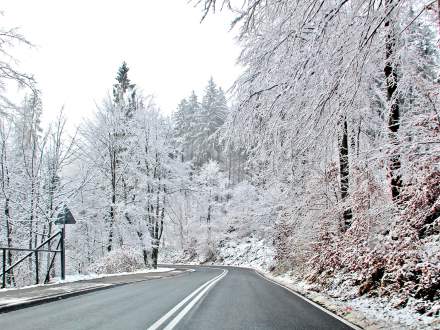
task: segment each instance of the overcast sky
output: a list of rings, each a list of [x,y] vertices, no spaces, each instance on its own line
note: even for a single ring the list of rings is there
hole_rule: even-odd
[[[118,68],[124,59],[130,67],[130,79],[147,94],[154,94],[157,102],[165,113],[172,113],[179,101],[193,90],[202,91],[211,75],[225,89],[229,88],[239,73],[239,67],[235,65],[239,50],[229,29],[230,18],[226,14],[211,16],[200,25],[201,12],[199,8],[195,8],[185,0],[77,0],[73,1],[49,0],[1,0],[0,8],[4,13],[2,25],[6,27],[19,27],[22,34],[38,47],[32,50],[15,49],[14,53],[19,57],[21,69],[34,74],[42,93],[46,120],[54,116],[63,104],[71,123],[79,123],[82,117],[87,117],[94,111],[95,107],[111,89]]]

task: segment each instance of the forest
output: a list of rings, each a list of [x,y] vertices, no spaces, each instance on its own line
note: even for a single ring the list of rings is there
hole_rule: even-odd
[[[164,115],[153,96],[145,94],[130,77],[129,62],[115,69],[115,81],[108,81],[109,94],[73,133],[66,128],[68,116],[63,110],[48,126],[40,124],[44,108],[36,80],[13,62],[15,48],[31,44],[18,30],[0,26],[0,246],[34,248],[59,230],[54,220],[66,205],[78,221],[67,229],[67,264],[69,274],[112,273],[150,267],[156,268],[158,263],[206,263],[251,266],[279,275],[284,274],[313,286],[314,290],[345,300],[363,296],[377,298],[392,309],[403,309],[429,317],[439,317],[440,276],[440,2],[395,0],[241,0],[201,0],[192,2],[201,12],[201,24],[219,11],[228,11],[234,18],[230,26],[241,49],[238,62],[244,69],[232,87],[226,91],[207,75],[207,85],[201,93],[192,92],[177,105],[172,115]],[[35,265],[31,259],[7,275],[8,287],[30,285]],[[24,97],[18,105],[7,94],[9,84],[19,84]],[[22,254],[8,251],[7,264],[12,265]],[[51,260],[44,255],[40,267],[47,269]],[[51,277],[59,276],[54,267]]]

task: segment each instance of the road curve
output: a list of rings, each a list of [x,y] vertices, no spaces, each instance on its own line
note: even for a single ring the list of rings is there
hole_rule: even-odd
[[[28,330],[75,329],[137,330],[176,329],[315,329],[352,329],[351,327],[285,289],[264,279],[254,271],[232,267],[206,267],[190,266],[196,270],[173,277],[140,282],[83,295],[7,313],[0,315],[0,329]]]

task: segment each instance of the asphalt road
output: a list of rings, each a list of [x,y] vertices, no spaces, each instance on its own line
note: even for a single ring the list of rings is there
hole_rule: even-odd
[[[83,295],[7,313],[0,315],[0,329],[5,330],[61,329],[65,330],[76,329],[118,329],[129,330],[141,329],[145,330],[166,329],[299,329],[353,329],[347,325],[287,290],[264,279],[254,271],[230,267],[194,267],[195,272],[187,272],[178,276],[135,283]]]

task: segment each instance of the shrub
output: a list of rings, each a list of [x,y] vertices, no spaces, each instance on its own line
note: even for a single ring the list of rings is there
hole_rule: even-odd
[[[126,272],[131,272],[142,269],[146,267],[143,260],[143,256],[141,252],[134,249],[126,248],[124,249],[120,249],[114,250],[109,253],[94,263],[89,267],[89,271],[99,274],[108,274]]]

